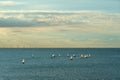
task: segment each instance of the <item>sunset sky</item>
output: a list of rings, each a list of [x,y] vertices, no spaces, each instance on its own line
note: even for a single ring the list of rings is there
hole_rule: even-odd
[[[74,47],[116,47],[120,48],[120,0],[0,0],[0,47],[36,47],[40,48],[45,47]]]

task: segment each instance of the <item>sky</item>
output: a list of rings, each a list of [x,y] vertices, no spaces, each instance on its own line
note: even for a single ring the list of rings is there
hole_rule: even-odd
[[[3,10],[32,10],[30,9],[35,10],[63,10],[72,11],[87,10],[98,10],[105,11],[116,12],[120,12],[120,11],[119,7],[120,8],[119,4],[120,6],[120,1],[118,0],[74,0],[76,1],[70,0],[0,0],[0,9]]]
[[[37,48],[48,47],[69,47],[98,47],[115,47],[120,48],[120,0],[74,0],[76,1],[70,0],[0,0],[0,47],[39,47]]]

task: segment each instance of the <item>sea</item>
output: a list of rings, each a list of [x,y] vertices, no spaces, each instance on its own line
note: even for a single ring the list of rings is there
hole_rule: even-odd
[[[0,48],[0,80],[120,80],[120,48]],[[81,53],[83,55],[90,55],[89,57],[83,58],[80,57]],[[70,60],[70,56],[71,56],[74,54],[76,56],[71,59]],[[23,58],[25,60],[24,65],[22,62]],[[53,53],[56,56],[52,57]],[[69,56],[66,55],[69,54]]]

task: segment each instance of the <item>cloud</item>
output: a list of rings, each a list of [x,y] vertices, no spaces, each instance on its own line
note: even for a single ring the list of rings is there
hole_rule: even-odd
[[[21,20],[14,18],[8,18],[6,19],[0,18],[0,26],[5,27],[28,27],[29,25],[29,27],[33,26],[37,26],[37,24],[33,22],[22,20]]]
[[[120,47],[119,40],[120,42],[120,26],[119,22],[120,20],[120,14],[113,13],[97,12],[93,11],[71,12],[58,12],[60,11],[54,12],[34,11],[30,10],[32,11],[16,11],[12,12],[8,11],[7,12],[5,11],[0,14],[0,47],[17,47],[15,46],[24,47],[24,46],[31,47],[29,46],[36,47],[91,47],[89,46],[96,47]]]
[[[2,20],[2,24],[0,24],[1,28],[3,25],[7,25],[8,27],[10,26],[5,23],[8,22],[8,24],[11,18],[11,21],[14,21],[14,26],[20,26],[18,25],[25,26],[25,28],[27,23],[28,25],[26,26],[30,26],[32,22],[32,26],[80,26],[78,27],[89,25],[96,26],[96,25],[98,26],[102,24],[103,25],[108,25],[112,26],[115,25],[119,25],[120,14],[110,13],[101,12],[97,11],[96,12],[94,11],[72,11],[74,12],[68,11],[42,11],[38,10],[18,11],[14,10],[12,11],[0,11],[1,12],[0,17],[1,22]],[[19,22],[21,23],[21,20],[23,24],[18,24]]]
[[[0,1],[0,6],[11,6],[24,4],[26,3],[12,1]]]

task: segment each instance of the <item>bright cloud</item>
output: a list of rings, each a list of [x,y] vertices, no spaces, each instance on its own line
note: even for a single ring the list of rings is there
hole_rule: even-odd
[[[12,6],[16,5],[25,4],[21,2],[9,1],[0,1],[0,6]]]

